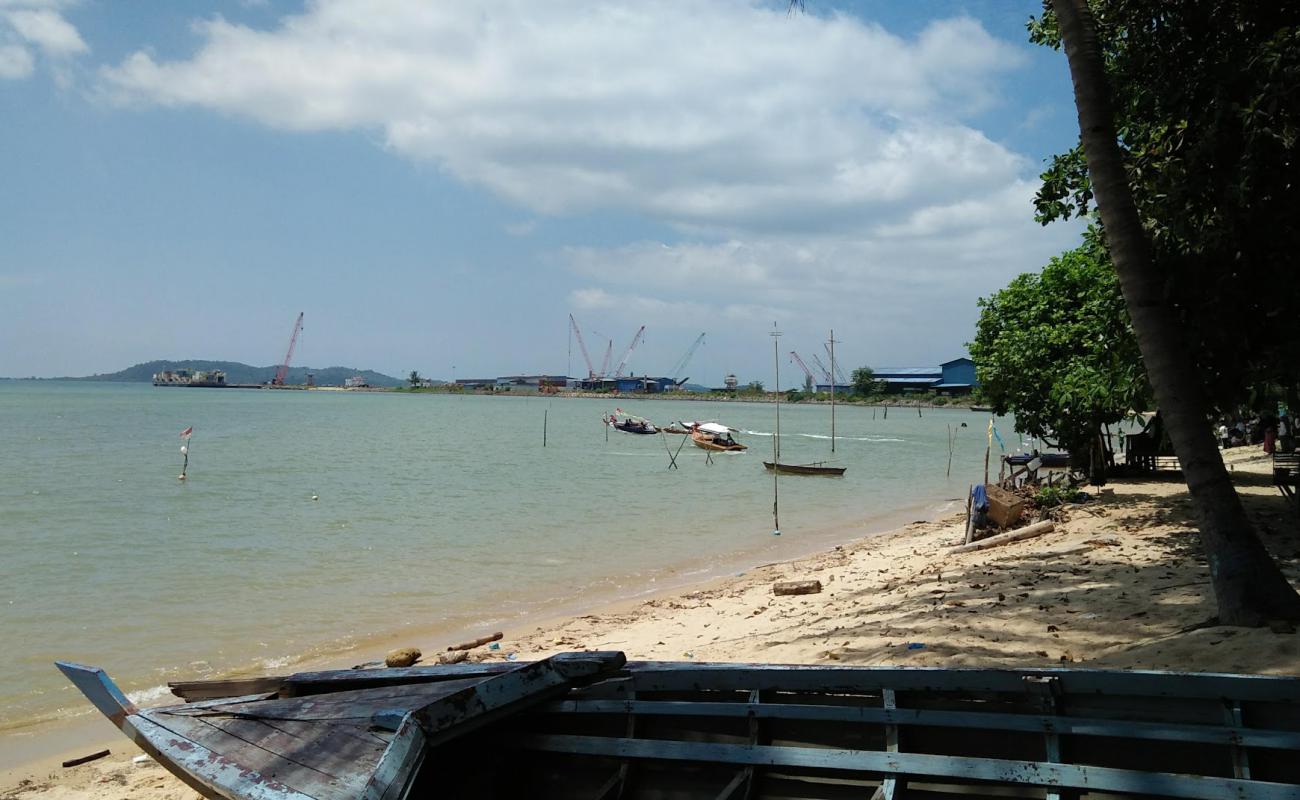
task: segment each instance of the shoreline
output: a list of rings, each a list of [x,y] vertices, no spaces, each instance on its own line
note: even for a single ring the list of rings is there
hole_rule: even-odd
[[[352,645],[288,658],[280,666],[250,666],[202,677],[216,679],[346,668],[383,659],[386,653],[398,647],[417,646],[426,654],[421,664],[434,662],[440,649],[451,643],[471,639],[499,630],[503,632],[501,658],[514,651],[507,644],[525,639],[534,631],[586,615],[623,613],[643,603],[732,580],[771,565],[810,558],[829,549],[899,534],[918,520],[931,521],[947,514],[957,500],[938,498],[875,514],[855,515],[825,522],[801,534],[776,537],[765,531],[762,545],[682,561],[662,574],[653,574],[584,596],[543,600],[538,606],[514,616],[473,623],[426,623],[380,631],[360,638]],[[0,729],[0,788],[20,773],[42,769],[78,755],[105,748],[117,751],[132,745],[77,694],[72,701],[86,707],[69,716],[37,718]],[[162,685],[127,692],[140,706],[167,705],[178,699]],[[63,739],[72,739],[76,746],[64,747]],[[610,580],[626,580],[629,575],[615,575]],[[95,664],[106,669],[112,675],[112,665]]]
[[[584,605],[585,613],[566,612],[505,625],[501,650],[473,650],[473,660],[532,659],[572,650],[619,649],[631,659],[866,665],[1101,668],[1300,675],[1300,639],[1292,626],[1250,629],[1205,625],[1214,612],[1205,560],[1199,548],[1189,496],[1180,477],[1161,476],[1094,489],[1095,501],[1068,507],[1052,534],[972,553],[954,554],[948,549],[961,541],[964,513],[901,525],[732,574],[721,573],[615,601]],[[131,763],[136,750],[103,719],[95,719],[108,733],[59,750],[62,757],[81,755],[106,746],[114,752],[110,758],[62,771],[54,754],[0,771],[0,796],[7,800],[132,797],[159,800],[194,796],[153,762]],[[1244,505],[1291,582],[1300,584],[1300,538],[1285,500],[1272,487],[1267,462],[1246,451],[1226,455]],[[776,598],[771,591],[773,581],[818,579],[825,588],[818,594]],[[431,664],[438,652],[416,636],[403,634],[403,643],[420,646]]]

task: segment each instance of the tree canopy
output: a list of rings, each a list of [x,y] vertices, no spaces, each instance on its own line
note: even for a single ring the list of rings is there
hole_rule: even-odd
[[[1291,262],[1300,246],[1300,226],[1293,224],[1300,210],[1295,149],[1300,126],[1300,5],[1236,0],[1163,3],[1144,0],[1091,0],[1129,183],[1157,267],[1164,273],[1167,294],[1183,322],[1189,345],[1213,403],[1223,410],[1248,401],[1252,389],[1272,383],[1286,387],[1292,403],[1300,380],[1300,340],[1294,318],[1300,309],[1300,285]],[[1053,157],[1034,204],[1041,223],[1090,213],[1094,200],[1080,147]],[[1028,23],[1031,41],[1058,49],[1061,43],[1056,18],[1049,4],[1043,16]]]
[[[1052,259],[1040,273],[1024,273],[990,297],[981,299],[976,338],[969,346],[985,396],[998,414],[1015,412],[1017,430],[1068,450],[1099,479],[1104,461],[1099,438],[1102,425],[1119,421],[1131,409],[1144,407],[1149,395],[1145,371],[1118,282],[1096,228],[1090,228],[1081,246]]]
[[[869,367],[863,366],[853,370],[851,374],[852,389],[855,394],[861,396],[868,396],[874,394],[878,391],[878,384],[874,377],[874,371]]]

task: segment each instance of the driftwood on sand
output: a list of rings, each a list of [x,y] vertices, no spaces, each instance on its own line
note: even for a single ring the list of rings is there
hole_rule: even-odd
[[[822,585],[820,580],[803,580],[801,581],[794,581],[780,582],[773,584],[773,593],[776,595],[793,595],[814,594],[822,592]]]
[[[1037,523],[1009,532],[971,543],[952,547],[947,552],[951,554],[976,551],[994,547],[1039,536],[1054,531],[1054,523],[1050,520]]]
[[[453,645],[447,647],[447,651],[471,650],[475,648],[503,638],[503,632],[496,632],[489,635],[474,640]]]

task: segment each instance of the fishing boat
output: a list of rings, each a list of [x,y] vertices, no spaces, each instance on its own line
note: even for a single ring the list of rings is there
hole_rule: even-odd
[[[720,452],[742,452],[748,449],[746,445],[736,442],[731,434],[737,431],[719,423],[696,423],[691,431],[691,439],[696,446],[706,450]]]
[[[848,467],[830,465],[824,461],[799,464],[781,463],[779,456],[779,424],[774,447],[774,461],[763,461],[765,468],[775,474],[802,475],[816,475],[842,477]],[[835,452],[836,433],[835,424],[835,381],[832,379],[830,389],[830,451]],[[830,355],[832,376],[835,368],[834,346],[835,342],[833,329],[828,344],[828,351]],[[777,373],[779,386],[779,362],[778,360]]]
[[[842,476],[847,468],[845,467],[829,465],[825,462],[814,462],[807,464],[789,464],[764,461],[764,467],[770,471],[774,470],[780,474]]]
[[[643,435],[659,433],[659,429],[647,419],[624,412],[620,409],[616,409],[615,413],[604,416],[605,424],[626,433]]]
[[[534,798],[892,798],[907,795],[930,798],[1181,798],[1279,800],[1300,796],[1300,678],[1144,671],[768,665],[728,663],[628,662],[620,652],[563,653],[544,660],[301,673],[284,676],[170,684],[182,704],[140,709],[99,669],[60,661],[58,667],[101,713],[151,757],[205,797],[229,800],[402,800],[415,797]]]

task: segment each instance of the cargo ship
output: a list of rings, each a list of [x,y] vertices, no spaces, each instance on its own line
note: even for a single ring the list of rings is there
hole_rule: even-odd
[[[219,370],[200,370],[178,369],[176,370],[166,370],[153,374],[152,379],[153,386],[179,386],[213,388],[223,388],[229,386],[226,382],[226,373]]]

